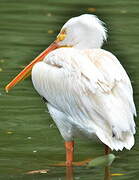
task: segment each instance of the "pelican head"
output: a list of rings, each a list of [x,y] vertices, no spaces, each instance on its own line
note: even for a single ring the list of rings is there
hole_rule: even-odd
[[[38,56],[28,65],[8,84],[5,88],[7,92],[14,86],[22,80],[29,76],[34,65],[35,64],[40,61],[42,61],[47,54],[55,49],[62,47],[71,47],[79,49],[99,48],[102,46],[104,40],[106,40],[106,30],[104,26],[103,27],[103,22],[98,19],[95,15],[88,14],[84,14],[77,17],[72,18],[65,23],[62,28],[55,41],[45,50]]]
[[[95,15],[88,14],[84,14],[77,17],[72,18],[65,23],[62,28],[58,36],[57,37],[58,44],[61,46],[68,46],[80,49],[95,48],[99,48],[102,46],[104,39],[105,41],[107,36],[106,33],[106,29],[103,25],[104,23],[98,19]]]

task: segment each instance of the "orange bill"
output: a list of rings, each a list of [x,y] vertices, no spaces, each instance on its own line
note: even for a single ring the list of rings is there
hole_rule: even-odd
[[[55,42],[53,43],[45,50],[38,56],[28,65],[11,81],[5,88],[6,92],[7,92],[18,83],[23,80],[30,75],[33,67],[37,62],[42,61],[47,54],[55,49],[59,47],[57,43]]]

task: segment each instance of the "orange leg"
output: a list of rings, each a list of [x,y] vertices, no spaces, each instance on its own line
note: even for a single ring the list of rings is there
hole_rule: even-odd
[[[66,166],[68,166],[68,167],[72,166],[73,162],[73,158],[74,146],[74,141],[67,141],[65,142],[66,154]]]
[[[105,147],[105,155],[108,155],[109,154],[111,150],[110,149],[106,144]]]
[[[73,162],[73,158],[74,148],[74,141],[67,141],[65,142],[66,156],[66,163],[53,164],[53,166],[66,166],[68,169],[68,167],[77,166],[84,166],[92,159],[88,159],[83,161],[77,162]]]
[[[104,180],[112,180],[111,177],[110,171],[110,167],[108,166],[106,167],[105,168],[105,173]],[[111,151],[111,150],[106,144],[105,146],[105,155],[108,155]]]

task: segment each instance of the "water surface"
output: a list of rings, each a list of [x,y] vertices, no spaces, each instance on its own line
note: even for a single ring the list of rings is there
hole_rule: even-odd
[[[19,0],[0,0],[0,115],[1,119],[0,132],[0,179],[5,180],[19,179],[40,180],[46,179],[53,180],[62,180],[66,179],[66,171],[64,167],[49,167],[50,164],[65,160],[65,152],[63,144],[64,143],[43,102],[39,96],[35,91],[29,78],[17,86],[8,95],[4,91],[4,86],[29,62],[52,42],[58,33],[61,27],[69,18],[85,13],[91,13],[95,14],[101,19],[106,22],[109,37],[103,48],[113,52],[118,58],[127,71],[131,79],[134,90],[134,97],[137,109],[138,111],[139,89],[139,83],[138,72],[139,64],[138,60],[139,54],[139,39],[138,35],[139,29],[139,13],[138,9],[139,5],[139,0],[102,0],[87,0],[83,1],[79,0],[46,0]],[[138,140],[131,151],[113,152],[121,158],[115,160],[111,169],[111,173],[120,173],[124,176],[114,176],[112,179],[122,180],[127,179],[132,179],[137,180],[139,175],[139,150],[139,145]],[[77,140],[75,147],[75,160],[82,160],[103,155],[103,146],[101,145],[82,140]],[[89,180],[97,180],[104,179],[104,171],[101,167],[90,170],[83,167],[76,167],[74,170],[74,179]],[[49,169],[50,171],[46,174],[25,175],[25,172],[39,169]],[[135,139],[139,138],[138,132]],[[136,118],[137,125],[138,123]]]

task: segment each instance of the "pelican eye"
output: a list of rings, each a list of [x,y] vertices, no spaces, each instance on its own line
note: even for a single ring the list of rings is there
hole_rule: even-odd
[[[66,35],[66,30],[65,29],[61,31],[59,35],[58,35],[56,40],[58,41],[56,42],[63,41],[65,39],[67,34]]]

